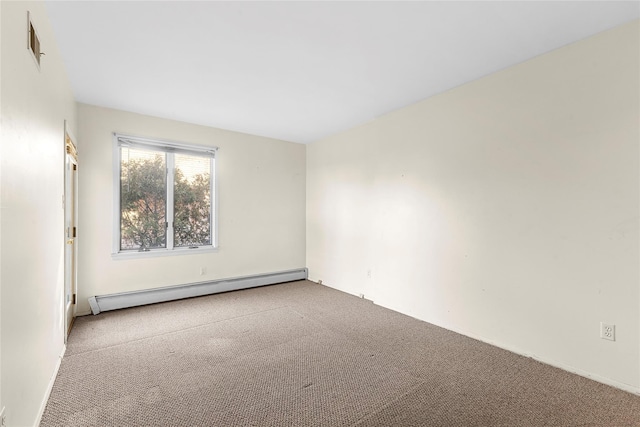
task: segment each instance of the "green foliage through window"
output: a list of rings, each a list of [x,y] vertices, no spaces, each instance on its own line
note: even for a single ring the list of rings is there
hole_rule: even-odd
[[[212,178],[213,158],[207,155],[175,153],[143,148],[135,148],[120,146],[120,251],[146,251],[162,248],[212,246],[212,207],[213,193]]]
[[[211,229],[210,214],[211,210],[210,173],[210,159],[207,158],[176,154],[175,159],[174,190],[174,246],[178,247],[207,245],[211,245]]]

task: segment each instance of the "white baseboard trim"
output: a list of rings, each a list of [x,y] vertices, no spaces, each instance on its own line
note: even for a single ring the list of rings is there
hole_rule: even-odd
[[[255,287],[307,279],[308,273],[306,267],[301,269],[225,279],[150,289],[106,295],[89,297],[89,302],[92,312],[95,316],[101,312],[181,299]]]
[[[640,396],[640,387],[637,387],[630,384],[620,382],[609,378],[603,377],[557,361],[524,352],[510,346],[496,343],[482,338],[454,330],[448,329],[468,337],[502,349],[518,355],[530,358],[547,365],[581,376],[606,385]]]
[[[624,383],[608,378],[600,376],[560,362],[533,354],[525,352],[520,349],[486,339],[482,337],[467,333],[454,329],[432,323],[435,325],[459,334],[510,352],[522,356],[533,359],[541,363],[569,372],[592,380],[604,384],[636,395],[640,395],[640,388],[630,384]]]
[[[531,358],[545,364],[550,365],[568,372],[576,374],[600,383],[640,396],[640,387],[636,387],[630,384],[624,383],[581,370],[577,368],[554,361],[552,361],[532,355]]]
[[[424,320],[416,317],[417,320],[423,321],[462,335],[502,349],[518,355],[533,359],[541,363],[575,374],[612,387],[640,396],[640,386],[636,386],[597,375],[554,360],[525,352],[520,349],[496,342],[458,330]],[[374,300],[373,303],[382,307],[413,317],[412,316],[394,308],[380,303]],[[353,295],[356,294],[322,283],[322,285]],[[308,280],[318,283],[314,278],[309,278]]]
[[[58,373],[64,356],[66,351],[66,344],[64,344],[61,353],[59,356],[53,373],[48,384],[47,389],[40,406],[35,422],[34,427],[38,427],[39,426],[54,385]]]
[[[80,317],[90,315],[92,314],[92,312],[91,310],[87,310],[85,311],[80,311],[76,312],[74,317]]]

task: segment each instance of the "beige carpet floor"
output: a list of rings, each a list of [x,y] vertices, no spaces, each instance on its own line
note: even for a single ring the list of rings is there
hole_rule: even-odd
[[[308,281],[301,281],[123,310],[78,318],[69,338],[67,350],[40,426],[61,426],[356,426],[363,427],[404,426],[640,426],[640,397],[577,376],[377,306],[372,303]]]

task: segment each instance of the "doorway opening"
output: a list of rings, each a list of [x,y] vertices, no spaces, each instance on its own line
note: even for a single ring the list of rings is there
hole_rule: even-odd
[[[64,306],[65,344],[72,327],[75,316],[77,293],[77,201],[78,175],[78,159],[76,146],[68,131],[65,122],[65,169],[64,178],[65,184],[64,199],[65,235],[64,294]]]

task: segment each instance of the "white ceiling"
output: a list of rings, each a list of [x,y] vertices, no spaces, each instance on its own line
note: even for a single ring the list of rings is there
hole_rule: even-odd
[[[378,116],[639,17],[640,2],[477,2],[302,2],[70,1],[47,1],[47,7],[76,98],[80,102],[303,143],[311,142],[369,121]]]

